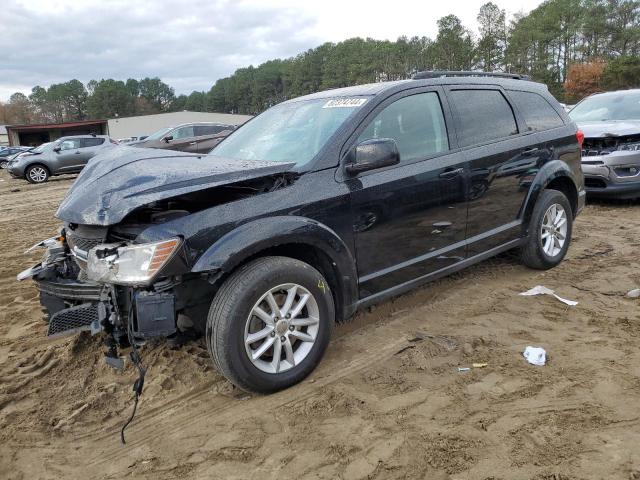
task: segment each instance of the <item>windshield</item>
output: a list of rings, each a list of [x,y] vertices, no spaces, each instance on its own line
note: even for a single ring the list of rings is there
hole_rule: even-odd
[[[610,94],[595,95],[587,98],[578,104],[568,115],[576,122],[585,121],[634,120],[640,120],[640,92],[631,92],[627,91]]]
[[[352,98],[319,99],[280,104],[266,111],[233,133],[210,153],[213,155],[244,160],[259,160],[277,162],[295,162],[297,166],[305,165],[317,154],[327,141],[353,112],[360,108],[368,99],[360,97]]]
[[[165,136],[168,132],[172,130],[173,127],[168,127],[170,128],[165,128],[155,132],[148,136],[145,140],[156,140],[160,139]]]
[[[32,150],[31,149],[31,153],[41,153],[49,144],[50,146],[50,142],[48,143],[44,143]]]

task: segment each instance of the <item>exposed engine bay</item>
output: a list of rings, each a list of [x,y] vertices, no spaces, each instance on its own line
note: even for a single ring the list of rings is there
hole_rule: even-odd
[[[583,158],[588,157],[608,155],[617,151],[640,151],[640,134],[636,135],[620,136],[612,136],[589,138],[585,138],[582,148],[582,152]]]
[[[111,278],[108,273],[99,278],[87,272],[91,259],[105,260],[111,257],[114,265],[129,250],[136,248],[136,239],[140,233],[151,226],[168,222],[214,206],[282,188],[292,181],[292,176],[281,174],[194,192],[145,205],[132,211],[122,222],[112,226],[81,225],[66,221],[59,234],[32,247],[45,247],[46,252],[41,263],[21,273],[19,279],[34,278],[40,291],[41,302],[49,318],[49,335],[54,336],[83,330],[106,331],[118,345],[127,344],[129,327],[134,340],[139,341],[158,336],[169,337],[188,328],[201,333],[203,326],[202,305],[208,305],[213,294],[213,287],[206,276],[188,273],[184,241],[178,237],[160,243],[160,249],[154,250],[149,267],[153,268],[152,282],[145,278]],[[168,270],[179,274],[155,277],[158,272],[172,263],[179,263],[180,267]],[[130,264],[136,263],[135,257],[131,256],[125,259]]]

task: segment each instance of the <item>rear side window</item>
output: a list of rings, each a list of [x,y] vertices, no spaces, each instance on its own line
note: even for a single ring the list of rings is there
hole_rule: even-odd
[[[81,141],[81,148],[92,147],[100,145],[104,143],[104,139],[102,138],[82,138]]]
[[[207,125],[201,126],[195,126],[194,129],[195,136],[211,135],[219,133],[228,128],[223,126]]]
[[[370,139],[391,138],[396,141],[400,154],[400,161],[404,162],[426,158],[436,153],[448,150],[449,146],[445,123],[441,105],[437,93],[433,92],[427,92],[402,98],[391,104],[377,114],[358,139],[358,143]]]
[[[459,120],[458,138],[461,147],[485,143],[514,135],[518,133],[516,121],[511,107],[500,91],[494,90],[452,90],[450,94],[451,100],[458,114]]]
[[[532,92],[516,91],[509,91],[509,95],[518,110],[523,117],[527,125],[531,130],[538,131],[550,129],[565,125],[562,119],[545,98],[538,94]]]

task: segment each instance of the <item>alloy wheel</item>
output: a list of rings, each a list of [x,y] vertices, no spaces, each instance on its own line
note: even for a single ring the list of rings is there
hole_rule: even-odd
[[[32,167],[29,171],[29,178],[35,183],[39,183],[44,182],[47,178],[47,174],[46,170],[42,167],[41,167],[35,166],[37,167]]]
[[[541,229],[541,243],[543,251],[550,257],[554,257],[559,254],[562,250],[566,241],[566,237],[568,228],[567,219],[567,213],[561,204],[553,204],[548,208],[543,217]]]
[[[254,366],[263,372],[277,374],[289,370],[302,362],[312,350],[318,335],[320,318],[318,303],[309,290],[298,284],[289,283],[277,286],[264,293],[253,307],[247,319],[244,334],[244,341],[246,353]]]

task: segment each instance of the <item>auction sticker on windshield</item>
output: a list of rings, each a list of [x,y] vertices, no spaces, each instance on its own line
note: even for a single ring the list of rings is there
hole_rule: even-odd
[[[363,98],[342,98],[340,99],[333,99],[326,102],[322,108],[345,108],[359,107],[366,103],[367,99]]]

